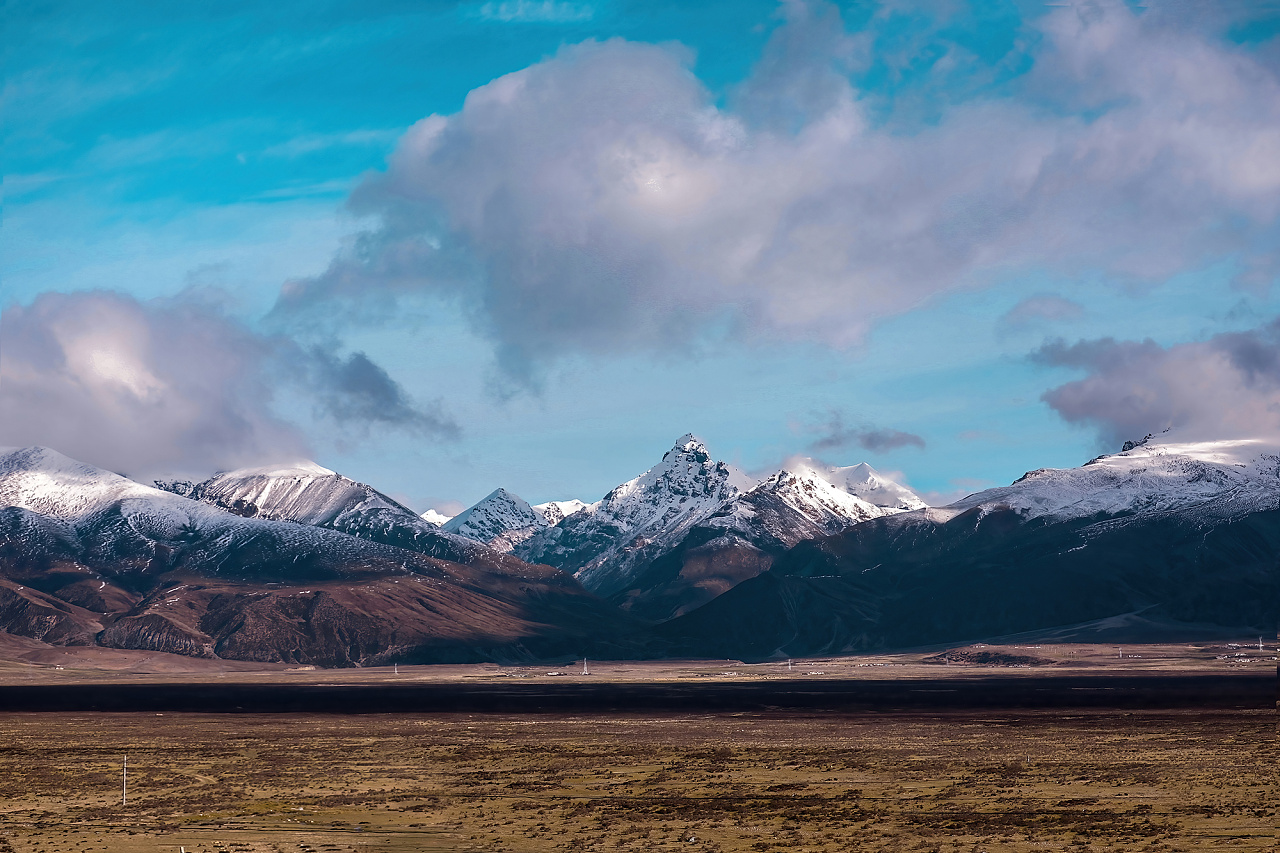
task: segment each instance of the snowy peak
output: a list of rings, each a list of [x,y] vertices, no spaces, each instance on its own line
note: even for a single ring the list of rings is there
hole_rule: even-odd
[[[752,491],[771,492],[791,507],[812,520],[825,526],[844,526],[888,514],[922,508],[926,505],[910,490],[881,475],[865,463],[846,467],[833,467],[821,465],[810,459],[798,459],[764,481]]]
[[[549,563],[574,572],[589,589],[606,592],[625,584],[636,567],[647,558],[678,543],[687,531],[740,493],[743,476],[728,464],[714,460],[703,442],[687,433],[653,466],[640,475],[616,487],[595,504],[587,505],[531,538],[516,551],[524,559]]]
[[[533,510],[537,512],[547,521],[548,525],[554,525],[558,524],[570,515],[590,506],[581,500],[572,499],[564,501],[553,501],[531,506]]]
[[[0,448],[0,506],[21,508],[76,527],[89,524],[114,510],[129,518],[140,533],[162,539],[175,538],[183,528],[211,516],[222,517],[224,513],[178,495],[140,484],[114,473],[79,462],[48,448],[34,446],[25,448]]]
[[[826,466],[804,457],[790,460],[787,466],[725,505],[703,524],[768,551],[792,547],[800,541],[838,533],[861,522],[924,507],[924,503],[908,489],[884,477],[865,464],[847,467]]]
[[[816,469],[825,480],[834,486],[875,506],[889,510],[904,511],[922,509],[927,505],[911,490],[884,476],[865,462],[854,466],[822,468]]]
[[[549,525],[547,519],[520,497],[500,487],[474,505],[448,521],[442,528],[446,532],[453,533],[484,544],[498,551],[510,552],[513,547]]]
[[[678,502],[716,500],[724,500],[736,495],[739,488],[730,481],[735,479],[733,469],[725,463],[714,461],[703,443],[691,434],[686,434],[662,457],[662,461],[639,476],[617,487],[604,497],[598,510],[629,517],[648,515],[645,509],[674,500]]]
[[[755,495],[770,493],[797,512],[823,527],[844,526],[883,515],[882,509],[835,485],[818,471],[807,467],[793,466],[773,474],[745,496],[742,500],[749,500]]]
[[[421,514],[421,518],[427,522],[437,527],[442,526],[451,520],[452,516],[446,516],[432,508]]]

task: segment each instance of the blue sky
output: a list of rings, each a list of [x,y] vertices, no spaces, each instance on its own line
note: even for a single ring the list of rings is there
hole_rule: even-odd
[[[1030,468],[1079,464],[1131,431],[1175,426],[1189,435],[1275,430],[1280,397],[1255,353],[1274,350],[1280,195],[1280,11],[1275,4],[973,3],[631,3],[495,0],[466,3],[29,4],[7,10],[0,444],[41,443],[130,475],[191,474],[305,454],[423,509],[460,508],[501,485],[533,501],[596,497],[651,464],[685,431],[698,433],[718,456],[759,472],[801,453],[844,465],[866,460],[937,499],[1012,480]],[[1054,343],[1103,342],[1068,354]]]

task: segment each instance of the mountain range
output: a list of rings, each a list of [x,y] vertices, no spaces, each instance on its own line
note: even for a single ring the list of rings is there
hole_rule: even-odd
[[[0,450],[0,627],[9,632],[59,645],[90,645],[169,652],[195,656],[340,666],[360,663],[520,658],[556,652],[617,627],[618,614],[555,568],[531,565],[440,531],[376,491],[315,466],[237,472],[199,484],[165,484],[170,490],[148,487],[40,447]]]
[[[1078,468],[1033,470],[1012,484],[931,509],[909,490],[864,465],[837,468],[798,458],[759,481],[714,458],[700,440],[686,434],[653,467],[592,503],[563,501],[532,505],[501,487],[454,518],[426,518],[374,489],[309,462],[223,473],[203,482],[137,483],[42,448],[0,449],[0,630],[57,645],[98,645],[250,660],[340,665],[543,657],[549,655],[738,657],[802,656],[965,641],[1018,632],[1070,628],[1123,617],[1137,633],[1274,628],[1280,548],[1280,453],[1268,442],[1136,443]]]
[[[731,466],[713,459],[703,441],[686,434],[651,468],[590,504],[578,500],[535,506],[500,488],[444,525],[443,529],[513,554],[527,561],[549,564],[573,573],[583,586],[637,616],[652,621],[662,621],[700,606],[743,580],[767,569],[776,557],[802,540],[832,534],[864,520],[924,507],[924,503],[908,489],[878,474],[866,464],[835,469],[800,458],[760,481]]]
[[[718,656],[729,653],[752,656],[832,654],[933,643],[951,643],[1076,625],[1058,636],[1087,636],[1121,616],[1129,637],[1182,636],[1216,627],[1274,632],[1280,571],[1280,449],[1266,442],[1246,440],[1173,444],[1137,444],[1074,469],[1043,469],[1030,472],[1009,486],[979,492],[954,503],[870,520],[833,536],[806,540],[785,553],[767,572],[746,581],[705,606],[656,628],[648,654]]]

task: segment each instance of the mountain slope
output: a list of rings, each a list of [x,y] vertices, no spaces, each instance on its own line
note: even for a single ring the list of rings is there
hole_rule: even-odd
[[[547,566],[532,566],[468,543],[471,553],[466,566],[319,526],[240,515],[79,463],[46,448],[0,449],[0,629],[48,641],[156,650],[192,655],[339,665],[396,660],[455,660],[512,657],[573,647],[618,623],[618,613],[588,594],[568,576]],[[311,500],[277,502],[299,516],[333,505]],[[276,494],[315,496],[314,486],[293,485]],[[312,470],[299,477],[331,477]]]
[[[1273,628],[1280,563],[1280,453],[1266,442],[1239,441],[1136,447],[1077,468],[1031,472],[1012,485],[975,494],[946,507],[914,511],[867,521],[835,536],[799,544],[758,577],[748,579],[710,604],[657,628],[666,653],[718,656],[731,650],[753,656],[821,654],[972,639],[1078,623],[1135,612],[1173,623],[1210,623],[1230,627]]]

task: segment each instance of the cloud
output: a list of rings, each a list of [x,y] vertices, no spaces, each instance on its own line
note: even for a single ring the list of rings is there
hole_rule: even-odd
[[[455,300],[495,343],[500,363],[516,378],[563,354],[675,349],[717,333],[748,340],[819,341],[838,348],[858,344],[876,321],[916,308],[941,292],[991,283],[1016,271],[1104,272],[1116,279],[1154,282],[1213,260],[1236,257],[1255,288],[1276,269],[1266,252],[1280,240],[1280,79],[1265,53],[1238,46],[1159,7],[1132,11],[1125,3],[1081,3],[1054,9],[1031,24],[1031,69],[1009,84],[949,106],[935,121],[910,125],[882,120],[850,82],[864,48],[829,4],[791,2],[752,77],[723,108],[691,71],[692,57],[681,48],[613,40],[566,46],[553,57],[473,90],[457,114],[424,118],[403,135],[385,172],[368,176],[349,198],[351,210],[378,223],[322,275],[289,283],[277,306],[281,317],[418,293]]]
[[[227,315],[216,305],[193,296],[145,301],[113,292],[95,291],[69,294],[44,293],[27,306],[11,305],[0,314],[0,445],[45,444],[77,459],[141,478],[158,475],[191,474],[311,456],[311,446],[300,427],[276,414],[273,406],[280,391],[304,394],[337,432],[392,426],[435,437],[448,437],[458,430],[436,404],[425,409],[414,407],[399,387],[361,352],[346,357],[302,347],[287,337],[262,335]]]
[[[295,158],[335,148],[354,147],[384,147],[394,143],[399,135],[397,131],[386,129],[362,129],[358,130],[333,133],[310,133],[295,136],[285,141],[268,147],[261,151],[261,157]]]
[[[847,426],[843,412],[831,411],[824,422],[810,426],[810,431],[820,433],[819,437],[809,444],[809,448],[816,452],[848,448],[856,446],[873,453],[882,453],[909,446],[925,449],[925,440],[918,435],[898,430],[865,425]]]
[[[589,20],[594,16],[594,8],[588,4],[567,2],[563,0],[501,0],[501,2],[488,2],[481,6],[479,14],[484,19],[506,22],[543,22],[554,23],[577,22]]]
[[[1067,322],[1077,320],[1084,316],[1084,308],[1078,303],[1055,294],[1037,294],[1021,301],[1008,311],[997,322],[997,326],[1008,331],[1020,330],[1050,323]]]
[[[1043,364],[1084,370],[1086,376],[1047,391],[1041,398],[1068,422],[1094,428],[1104,446],[1115,450],[1126,440],[1140,439],[1147,434],[1176,428],[1179,440],[1280,436],[1280,320],[1254,330],[1218,335],[1208,340],[1164,347],[1153,341],[1119,341],[1109,338],[1067,344],[1058,340],[1041,348],[1033,357]]]
[[[421,407],[410,400],[402,387],[362,352],[355,352],[344,358],[318,347],[293,351],[294,361],[300,364],[316,400],[316,412],[323,417],[329,417],[343,426],[367,432],[368,427],[380,425],[404,429],[422,436],[455,439],[460,436],[460,428],[444,410],[440,400]]]

